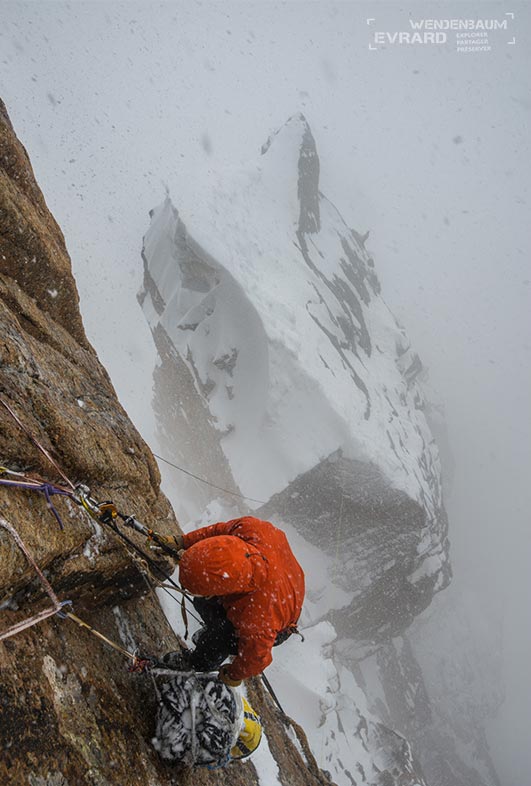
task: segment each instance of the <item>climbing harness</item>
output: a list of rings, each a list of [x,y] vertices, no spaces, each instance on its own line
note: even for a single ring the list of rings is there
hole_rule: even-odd
[[[0,403],[7,411],[32,442],[54,467],[66,484],[66,487],[37,478],[0,466],[0,485],[43,493],[48,507],[63,531],[64,526],[51,498],[55,495],[66,497],[84,509],[93,520],[110,528],[125,543],[136,562],[142,564],[140,571],[152,591],[143,566],[158,574],[170,585],[159,583],[160,588],[171,596],[170,591],[176,591],[182,595],[181,608],[186,631],[185,638],[188,634],[188,622],[186,614],[185,599],[191,600],[191,596],[177,584],[167,572],[118,528],[117,520],[140,533],[171,557],[178,558],[178,552],[167,543],[163,536],[139,522],[134,516],[121,513],[111,500],[99,504],[91,495],[89,488],[82,484],[74,485],[46,449],[31,433],[10,406],[0,396]],[[132,661],[129,671],[142,672],[155,670],[160,674],[176,674],[167,665],[154,658],[140,656],[137,652],[131,653],[65,608],[73,603],[69,600],[59,601],[52,588],[14,527],[4,519],[0,518],[0,525],[11,535],[34,569],[42,585],[52,602],[52,607],[14,625],[0,633],[0,642],[52,616],[68,618]],[[261,735],[253,725],[261,723],[248,704],[247,719],[252,725],[248,729],[246,724],[243,731],[222,760],[218,763],[210,762],[209,767],[223,766],[232,758],[244,758],[258,746]],[[289,719],[282,707],[268,679],[262,674],[262,681],[284,718]],[[173,464],[171,465],[197,479],[223,491],[244,498],[251,499],[217,486]],[[301,634],[295,626],[281,632],[279,643],[293,633]],[[208,697],[207,706],[219,713],[212,699]],[[192,746],[192,758],[197,754],[194,742]],[[195,720],[195,708],[191,706],[192,716]],[[195,673],[194,680],[202,675]],[[195,739],[195,725],[192,730]],[[162,718],[159,725],[164,726]]]
[[[213,674],[192,673],[186,674],[173,670],[170,665],[125,649],[70,611],[64,610],[72,601],[60,601],[26,545],[14,527],[6,519],[0,518],[0,526],[11,535],[35,571],[54,606],[15,625],[0,633],[0,641],[15,635],[45,619],[54,615],[70,619],[115,650],[132,661],[129,671],[139,673],[151,673],[159,704],[157,730],[154,746],[164,758],[176,761],[186,761],[190,764],[202,765],[212,769],[224,766],[233,758],[242,758],[251,754],[259,744],[261,736],[260,719],[243,699],[243,724],[240,728],[237,698],[234,692]],[[170,678],[159,691],[153,675]],[[184,723],[183,718],[189,718],[189,727]]]

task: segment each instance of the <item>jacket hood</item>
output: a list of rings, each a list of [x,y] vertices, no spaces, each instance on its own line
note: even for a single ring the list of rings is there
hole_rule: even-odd
[[[179,563],[179,577],[182,585],[194,595],[207,596],[219,596],[245,593],[255,590],[260,584],[265,574],[265,560],[255,547],[236,536],[221,535],[198,541],[186,549]]]

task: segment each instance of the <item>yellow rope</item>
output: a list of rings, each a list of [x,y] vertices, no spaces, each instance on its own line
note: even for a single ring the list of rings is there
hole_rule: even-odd
[[[137,656],[134,654],[126,650],[111,640],[87,623],[82,620],[76,615],[69,611],[64,612],[65,616],[74,621],[75,623],[84,628],[116,650],[125,656],[137,662]]]

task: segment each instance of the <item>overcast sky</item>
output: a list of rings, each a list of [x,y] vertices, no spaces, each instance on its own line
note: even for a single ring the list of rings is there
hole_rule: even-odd
[[[141,282],[141,239],[149,224],[148,211],[163,199],[166,184],[186,222],[193,204],[208,187],[210,174],[255,160],[266,137],[292,114],[303,110],[312,128],[321,160],[321,187],[355,229],[371,229],[370,242],[386,300],[405,327],[429,370],[432,387],[445,407],[456,472],[449,504],[456,585],[483,597],[485,616],[494,616],[492,594],[504,605],[505,674],[508,699],[497,724],[499,765],[504,786],[523,786],[531,769],[527,732],[531,724],[529,611],[531,538],[529,526],[531,421],[529,417],[531,374],[529,231],[531,16],[527,3],[388,3],[370,2],[215,3],[0,2],[0,90],[18,134],[28,150],[41,188],[65,235],[78,284],[85,326],[125,405],[146,438],[151,439],[151,379],[138,371],[154,361],[152,341],[135,297]],[[455,32],[445,45],[389,45],[371,50],[373,31],[410,31],[409,18],[494,18],[508,21],[508,29],[489,33],[490,52],[456,52]]]

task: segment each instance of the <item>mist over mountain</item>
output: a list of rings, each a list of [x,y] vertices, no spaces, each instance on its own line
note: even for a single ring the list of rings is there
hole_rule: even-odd
[[[468,703],[463,722],[477,723],[479,732],[463,744],[463,761],[483,752],[481,716],[488,727],[488,740],[503,786],[523,786],[531,769],[529,744],[531,629],[526,624],[529,589],[530,423],[526,415],[531,387],[528,254],[529,152],[529,47],[531,20],[528,7],[438,0],[430,7],[430,19],[507,19],[507,30],[493,33],[489,52],[458,53],[450,40],[445,46],[392,46],[373,51],[368,46],[372,30],[402,30],[427,17],[426,4],[414,0],[407,8],[386,2],[250,3],[179,2],[164,4],[67,3],[41,4],[20,0],[1,9],[2,96],[68,247],[85,331],[131,420],[150,446],[157,447],[157,413],[170,405],[172,388],[187,379],[190,407],[200,406],[185,430],[181,411],[173,413],[198,465],[182,464],[235,493],[239,491],[223,448],[210,438],[211,414],[168,342],[175,381],[170,384],[168,357],[159,353],[136,297],[142,283],[141,239],[149,228],[148,211],[161,205],[167,191],[184,225],[197,240],[213,218],[201,206],[213,189],[233,182],[235,168],[249,173],[272,152],[286,118],[303,111],[319,153],[319,189],[358,233],[375,265],[383,299],[410,339],[405,361],[418,354],[423,366],[414,383],[424,390],[424,412],[443,464],[444,505],[449,522],[451,582],[433,601],[406,633],[432,703],[447,688],[453,706],[461,689]],[[200,483],[160,464],[163,486],[183,520],[200,523],[211,493]],[[328,564],[306,539],[296,548],[309,550],[315,580],[323,579],[310,602],[339,615],[354,600],[328,578]],[[52,319],[55,307],[71,314],[72,286],[65,280],[64,290],[51,280],[39,297]],[[397,635],[398,654],[385,653],[395,683],[417,669]],[[315,204],[315,163],[310,155],[304,181],[314,198],[306,204],[307,233],[323,219]],[[324,452],[315,468],[322,488],[325,471],[333,472],[335,497],[356,498],[324,459],[353,460]],[[373,628],[389,624],[392,568],[383,569],[382,614]],[[399,607],[397,629],[430,597],[430,587]],[[295,226],[301,217],[293,172],[298,180],[296,157],[285,179],[293,199]],[[210,515],[239,514],[239,498],[223,494],[223,507]],[[405,718],[409,687],[392,696],[393,712]],[[151,405],[154,368],[166,377],[168,396],[157,382],[156,414]],[[275,456],[265,480],[283,476],[290,467]],[[442,701],[431,721],[445,735],[446,710]],[[454,756],[452,734],[441,750],[442,771]],[[260,478],[245,504],[256,509],[268,498],[256,493]],[[309,468],[295,467],[307,492],[314,478]],[[461,684],[474,660],[479,664],[470,691]],[[322,711],[311,700],[304,709],[317,725]],[[156,451],[167,458],[182,447],[169,441]],[[281,506],[293,515],[293,501],[283,498]],[[413,732],[400,729],[417,750]],[[367,606],[367,587],[356,620]],[[319,750],[329,731],[322,725]],[[369,477],[373,491],[383,478]],[[326,692],[315,667],[311,673]],[[428,718],[418,702],[419,720]],[[259,155],[268,138],[271,150]]]
[[[425,676],[411,644],[403,639],[409,626],[451,581],[447,518],[443,502],[440,459],[425,411],[434,422],[434,407],[426,402],[421,381],[423,367],[406,334],[382,300],[376,262],[366,249],[364,233],[350,227],[319,188],[320,159],[313,134],[304,116],[295,115],[267,140],[254,167],[232,174],[225,171],[186,225],[170,196],[150,213],[150,226],[143,243],[144,283],[138,297],[158,348],[159,362],[154,372],[154,400],[161,451],[178,466],[187,465],[218,488],[173,471],[170,478],[178,514],[199,521],[229,518],[247,508],[293,532],[307,574],[308,598],[303,615],[305,645],[290,644],[290,659],[275,658],[274,677],[297,720],[304,724],[316,751],[325,727],[323,766],[341,786],[361,775],[361,783],[375,784],[384,759],[388,782],[449,786],[454,772],[481,786],[499,786],[482,728],[498,707],[480,708],[485,681],[465,691],[467,666],[449,677],[453,693],[430,684],[438,667]],[[326,679],[313,679],[320,660],[326,667]],[[478,742],[467,751],[460,745],[464,734]],[[305,665],[303,683],[300,673],[301,658]]]

